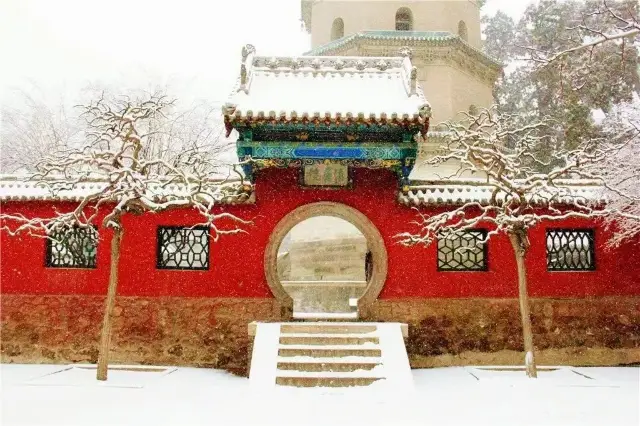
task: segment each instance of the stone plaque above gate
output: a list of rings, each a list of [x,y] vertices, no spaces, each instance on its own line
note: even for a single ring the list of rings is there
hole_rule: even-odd
[[[303,184],[306,186],[344,187],[349,186],[349,173],[348,166],[343,164],[329,163],[318,163],[320,164],[305,165],[303,171]]]

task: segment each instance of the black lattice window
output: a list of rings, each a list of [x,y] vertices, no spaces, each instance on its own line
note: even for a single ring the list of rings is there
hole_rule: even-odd
[[[460,233],[454,236],[439,236],[438,241],[438,271],[485,271],[488,269],[487,264],[487,245],[486,241],[487,233],[485,230],[467,230]]]
[[[54,268],[96,268],[98,236],[96,228],[91,228],[71,227],[54,231],[48,236],[46,243],[46,266]]]
[[[209,267],[209,231],[208,227],[159,227],[157,233],[157,268],[163,269],[207,270]]]
[[[591,229],[547,229],[546,234],[547,260],[547,269],[550,271],[570,271],[595,270],[594,231]]]

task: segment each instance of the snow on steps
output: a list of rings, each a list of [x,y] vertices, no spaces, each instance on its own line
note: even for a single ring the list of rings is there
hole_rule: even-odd
[[[412,387],[412,377],[403,338],[407,333],[407,324],[391,323],[355,323],[316,322],[312,323],[253,323],[249,325],[249,334],[255,336],[250,373],[250,383],[255,387],[272,387],[276,385],[304,387],[333,387],[366,386],[378,381],[386,386]]]
[[[351,372],[359,370],[372,370],[381,365],[378,361],[372,363],[360,362],[362,363],[350,362],[348,363],[334,362],[314,361],[310,362],[297,362],[279,361],[276,368],[281,371],[286,370],[310,372]]]
[[[292,317],[295,319],[299,319],[313,321],[319,321],[336,320],[340,321],[347,320],[358,320],[358,312],[334,313],[294,312]]]
[[[330,334],[364,334],[376,332],[377,329],[375,325],[368,325],[365,323],[331,323],[331,327],[327,327],[326,324],[320,323],[283,323],[281,326],[281,332],[289,334],[308,334],[306,333],[323,334],[327,335]]]
[[[380,357],[351,356],[339,357],[321,357],[295,356],[293,357],[278,357],[278,370],[315,371],[344,371],[371,370],[381,365]]]
[[[367,343],[371,343],[378,344],[380,339],[376,336],[346,335],[340,335],[336,334],[331,336],[310,334],[299,335],[281,334],[279,342],[282,345],[361,345]]]
[[[340,357],[353,356],[374,357],[378,357],[382,356],[381,349],[375,348],[358,348],[362,345],[342,346],[323,346],[301,345],[299,346],[289,346],[286,348],[279,348],[277,354],[282,357],[293,356],[327,357]]]
[[[368,386],[381,379],[382,378],[368,377],[316,377],[308,376],[302,377],[278,376],[276,379],[276,385],[302,387],[341,387],[364,386]]]

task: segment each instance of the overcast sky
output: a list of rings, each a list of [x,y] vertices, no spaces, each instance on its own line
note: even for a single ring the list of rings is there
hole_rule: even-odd
[[[115,85],[119,87],[146,87],[168,85],[172,91],[189,100],[204,99],[224,101],[239,71],[240,48],[247,43],[254,44],[260,54],[296,55],[308,49],[308,37],[300,31],[300,0],[236,0],[232,1],[210,0],[0,0],[0,50],[2,54],[2,102],[11,103],[15,96],[15,87],[30,90],[39,89],[48,101],[56,102],[56,96],[68,98],[90,84]],[[530,0],[488,0],[486,12],[492,14],[499,8],[515,17],[520,16]]]

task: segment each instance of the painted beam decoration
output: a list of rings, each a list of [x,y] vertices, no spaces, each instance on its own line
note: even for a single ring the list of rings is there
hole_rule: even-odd
[[[267,167],[310,167],[311,170],[342,170],[346,166],[347,174],[329,178],[309,178],[315,186],[341,187],[348,184],[348,167],[388,168],[397,172],[402,185],[406,184],[417,155],[416,135],[428,132],[431,110],[417,81],[417,68],[411,65],[410,52],[403,52],[403,56],[378,58],[348,57],[284,57],[272,58],[256,56],[254,46],[248,45],[243,50],[239,81],[223,111],[227,135],[234,129],[239,132],[237,151],[239,159],[245,162],[244,171],[251,181],[256,170]]]

